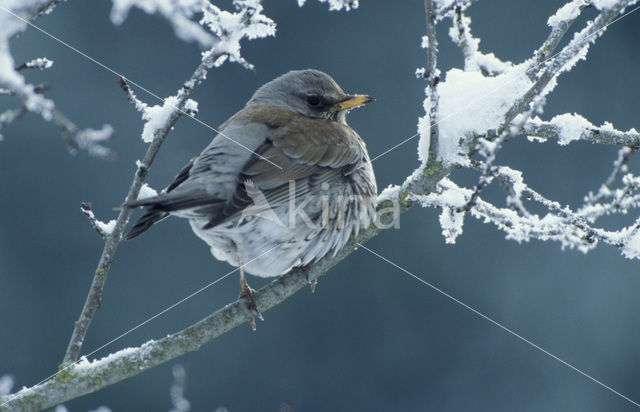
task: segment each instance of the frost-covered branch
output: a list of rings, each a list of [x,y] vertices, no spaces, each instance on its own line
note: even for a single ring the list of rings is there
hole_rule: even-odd
[[[549,35],[542,45],[534,53],[533,60],[527,72],[528,76],[533,80],[542,67],[544,62],[551,56],[570,27],[584,9],[591,5],[584,0],[572,0],[563,6],[552,16],[547,20],[547,25],[551,27],[551,31]]]
[[[97,219],[94,214],[90,203],[84,203],[84,201],[81,205],[81,211],[88,219],[90,224],[93,228],[101,237],[105,239],[110,236],[115,226],[116,222],[115,220],[110,220],[107,224]]]
[[[627,162],[636,151],[637,150],[626,147],[622,147],[618,152],[617,158],[613,164],[613,169],[611,173],[604,183],[600,187],[596,195],[590,192],[585,200],[588,205],[594,205],[604,200],[604,199],[612,196],[612,190],[611,188],[620,174],[627,171]]]
[[[580,115],[574,114],[565,114],[556,116],[549,121],[544,121],[536,117],[527,122],[519,133],[530,137],[546,139],[557,139],[559,144],[564,145],[574,141],[585,141],[590,143],[623,146],[634,148],[640,148],[640,133],[634,129],[626,131],[622,131],[615,129],[611,123],[606,122],[600,126],[596,126]]]
[[[37,58],[16,66],[10,50],[10,45],[13,39],[26,30],[28,24],[42,14],[50,12],[60,0],[10,0],[3,3],[0,7],[0,85],[1,95],[17,97],[21,105],[16,109],[6,111],[0,115],[0,131],[5,127],[21,118],[28,111],[39,115],[46,121],[51,121],[61,128],[68,147],[73,154],[80,149],[85,150],[90,154],[98,157],[107,158],[113,157],[112,151],[101,144],[112,136],[114,130],[108,125],[104,125],[101,130],[83,129],[79,128],[56,108],[54,102],[42,95],[46,86],[29,84],[20,72],[29,69],[37,69],[42,70],[50,68],[54,62],[46,58]]]
[[[605,2],[599,14],[594,21],[589,21],[581,31],[575,34],[574,38],[555,56],[545,61],[545,69],[529,89],[525,92],[523,96],[517,99],[506,113],[504,122],[500,128],[500,134],[493,142],[479,141],[482,145],[480,152],[486,157],[486,168],[482,173],[471,196],[468,201],[460,210],[468,211],[473,207],[481,192],[492,180],[489,172],[497,154],[502,145],[519,133],[522,128],[535,112],[540,111],[545,101],[545,96],[552,91],[557,82],[557,78],[561,73],[569,71],[580,60],[585,59],[589,46],[597,37],[601,35],[606,27],[623,12],[626,6],[634,4],[637,0],[622,0],[615,2]]]
[[[142,161],[138,162],[135,175],[123,203],[136,200],[141,189],[149,169],[164,140],[181,114],[193,113],[196,104],[190,98],[196,88],[204,81],[209,70],[220,65],[227,59],[247,64],[240,55],[240,41],[245,37],[251,39],[274,35],[275,24],[261,13],[263,9],[258,0],[238,0],[234,3],[237,10],[235,13],[225,12],[211,6],[203,10],[204,16],[202,20],[216,36],[217,40],[212,48],[203,53],[201,62],[190,77],[182,86],[175,95],[164,100],[162,105],[149,107],[135,97],[121,77],[120,82],[127,94],[128,99],[134,103],[146,122],[142,134],[142,140],[151,143]],[[67,364],[78,359],[86,333],[96,311],[101,303],[102,292],[107,279],[107,275],[115,256],[124,229],[133,211],[129,208],[121,208],[112,231],[107,238],[87,297],[79,318],[76,322],[63,362]]]

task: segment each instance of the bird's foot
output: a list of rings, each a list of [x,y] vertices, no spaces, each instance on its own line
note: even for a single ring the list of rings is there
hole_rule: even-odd
[[[247,303],[247,307],[261,320],[263,321],[264,319],[262,315],[258,309],[254,297],[254,289],[251,288],[242,276],[240,284],[240,292],[241,292],[239,297],[245,299]],[[251,327],[255,332],[256,326],[255,320],[253,316],[250,317],[249,323]]]
[[[310,279],[310,270],[308,266],[302,266],[301,269],[305,274],[310,287],[312,293],[315,293],[315,289],[317,284],[317,278]]]

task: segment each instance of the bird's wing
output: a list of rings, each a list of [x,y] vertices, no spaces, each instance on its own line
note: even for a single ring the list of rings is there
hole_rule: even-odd
[[[205,228],[212,227],[238,215],[255,202],[247,191],[247,184],[261,192],[271,208],[289,201],[290,182],[295,182],[296,188],[295,193],[298,198],[303,197],[315,187],[325,183],[343,183],[346,176],[367,158],[365,148],[357,133],[347,126],[338,122],[311,118],[295,114],[287,110],[269,107],[269,110],[255,111],[253,120],[268,126],[267,138],[264,142],[248,160],[237,176],[235,190],[219,214],[212,216]]]

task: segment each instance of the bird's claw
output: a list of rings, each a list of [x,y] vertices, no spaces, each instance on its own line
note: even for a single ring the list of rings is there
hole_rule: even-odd
[[[241,281],[241,292],[239,297],[245,299],[247,303],[247,306],[260,320],[265,321],[261,313],[258,309],[254,297],[254,291],[243,278]],[[256,329],[256,324],[253,316],[250,317],[249,323],[251,327],[254,332]]]

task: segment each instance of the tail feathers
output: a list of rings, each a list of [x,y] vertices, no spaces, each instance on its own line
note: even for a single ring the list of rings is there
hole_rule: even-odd
[[[124,237],[125,240],[129,240],[134,238],[138,236],[144,232],[148,229],[154,224],[164,219],[169,216],[169,213],[164,211],[158,210],[154,208],[151,208],[144,213],[136,222],[130,230],[128,231]]]
[[[205,214],[214,213],[225,203],[221,199],[214,198],[207,194],[198,194],[194,193],[178,195],[173,193],[167,193],[155,197],[143,199],[126,203],[122,206],[128,208],[147,207],[146,211],[138,220],[124,238],[127,240],[134,238],[141,234],[154,224],[168,217],[171,212],[184,211],[188,210],[193,211],[197,214]]]

